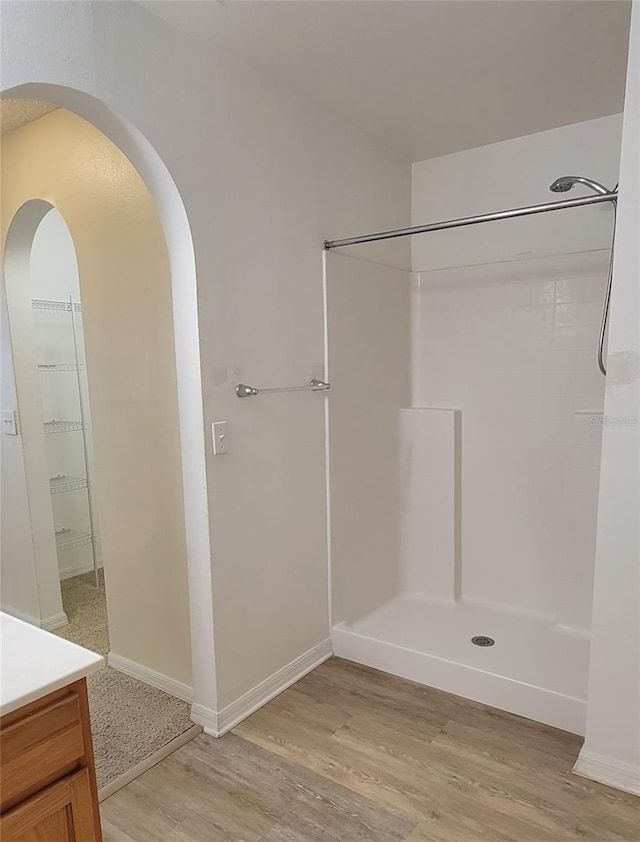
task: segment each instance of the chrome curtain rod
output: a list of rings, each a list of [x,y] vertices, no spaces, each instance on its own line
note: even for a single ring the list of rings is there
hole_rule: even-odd
[[[583,197],[506,210],[411,227],[389,230],[345,239],[325,240],[324,245],[326,250],[370,242],[407,236],[495,221],[519,217],[607,202],[616,202],[619,193],[615,190],[605,194],[596,194]]]

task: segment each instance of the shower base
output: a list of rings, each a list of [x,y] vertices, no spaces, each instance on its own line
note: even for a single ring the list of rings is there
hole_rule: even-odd
[[[433,603],[418,595],[404,593],[363,618],[349,624],[341,623],[332,628],[333,652],[338,656],[581,735],[585,731],[589,641],[586,636],[541,619],[477,606],[460,602],[446,605]],[[472,644],[471,637],[480,635],[495,639],[495,645],[482,647]]]

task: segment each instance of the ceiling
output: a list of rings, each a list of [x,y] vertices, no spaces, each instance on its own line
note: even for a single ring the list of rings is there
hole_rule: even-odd
[[[287,86],[342,114],[412,160],[419,160],[622,111],[631,3],[620,0],[440,0],[370,2],[366,0],[325,0],[217,2],[147,0],[139,4],[174,25],[207,42],[239,54]]]
[[[0,99],[0,135],[3,135],[11,131],[29,123],[50,112],[57,109],[57,105],[48,102],[32,99],[12,98]]]

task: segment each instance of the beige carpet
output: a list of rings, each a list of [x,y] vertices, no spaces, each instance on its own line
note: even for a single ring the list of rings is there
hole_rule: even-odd
[[[110,668],[106,668],[87,678],[98,786],[103,787],[193,726],[189,718],[189,705],[163,692]],[[100,585],[96,587],[92,572],[61,582],[63,605],[70,623],[55,633],[106,657],[109,649],[106,602],[102,572],[100,572]]]

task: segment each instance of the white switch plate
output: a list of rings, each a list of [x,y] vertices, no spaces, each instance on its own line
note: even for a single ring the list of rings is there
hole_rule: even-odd
[[[2,433],[6,435],[17,436],[17,423],[15,410],[2,410]]]
[[[213,450],[214,455],[220,455],[228,452],[227,427],[227,422],[225,421],[212,422]]]

